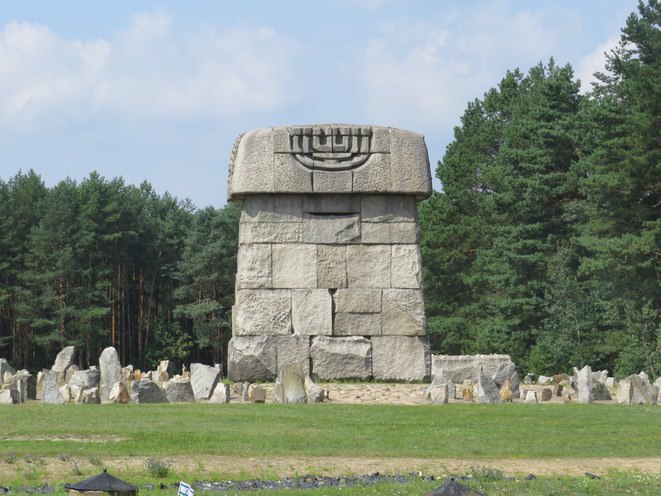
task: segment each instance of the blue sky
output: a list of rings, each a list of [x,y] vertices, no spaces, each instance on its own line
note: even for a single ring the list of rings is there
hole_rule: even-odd
[[[627,16],[636,10],[637,0],[529,1],[336,0],[332,2],[247,0],[237,1],[114,1],[110,2],[25,0],[3,3],[0,8],[0,179],[6,181],[20,170],[34,169],[50,187],[67,177],[80,181],[96,170],[105,178],[123,177],[128,184],[151,183],[158,192],[191,199],[197,207],[222,206],[226,201],[227,163],[233,140],[241,132],[260,127],[328,122],[386,125],[424,133],[433,167],[442,156],[467,103],[497,84],[508,69],[527,69],[553,56],[558,64],[570,63],[587,88],[593,72],[603,68],[603,53],[615,45]]]

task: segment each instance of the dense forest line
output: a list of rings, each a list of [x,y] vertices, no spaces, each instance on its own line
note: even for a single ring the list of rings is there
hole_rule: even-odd
[[[552,60],[527,71],[509,71],[498,85],[468,105],[452,141],[435,171],[444,188],[420,205],[421,240],[428,325],[434,353],[509,353],[521,369],[550,374],[586,364],[623,375],[644,370],[656,378],[661,370],[659,265],[661,228],[660,84],[660,10],[657,0],[650,0],[627,19],[618,48],[609,54],[607,68],[589,94],[583,96],[570,66],[559,66]],[[94,173],[80,183],[68,179],[49,189],[32,170],[0,183],[0,357],[7,357],[14,366],[33,369],[49,366],[60,347],[74,343],[80,351],[80,366],[93,365],[104,346],[115,345],[123,362],[152,369],[158,360],[224,362],[230,332],[240,206],[196,210],[189,202],[156,193],[147,182],[138,187]]]

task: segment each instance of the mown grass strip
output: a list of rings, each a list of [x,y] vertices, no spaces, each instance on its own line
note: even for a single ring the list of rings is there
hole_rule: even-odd
[[[538,405],[516,404],[490,405],[456,404],[437,406],[350,405],[342,404],[305,405],[245,404],[219,405],[198,404],[116,405],[42,405],[37,403],[0,408],[0,454],[52,456],[64,452],[80,456],[156,456],[197,454],[241,456],[336,456],[450,458],[484,459],[495,458],[594,457],[641,457],[661,455],[661,410],[657,407],[625,407],[617,405]],[[82,442],[88,439],[108,442]]]

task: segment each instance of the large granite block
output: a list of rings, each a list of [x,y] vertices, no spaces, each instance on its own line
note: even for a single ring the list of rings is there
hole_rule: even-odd
[[[400,244],[417,243],[418,239],[418,235],[417,224],[413,222],[391,223],[367,223],[363,222],[361,226],[361,242],[368,244]]]
[[[372,343],[372,374],[374,379],[387,381],[392,380],[421,381],[430,378],[430,352],[428,339],[424,337],[392,336],[376,336],[371,339]]]
[[[228,347],[228,378],[236,382],[263,380],[274,380],[277,374],[276,363],[276,336],[234,336],[230,341]]]
[[[421,336],[426,334],[426,320],[425,316],[423,296],[421,290],[407,289],[385,289],[383,293],[382,306],[383,310],[382,331],[383,335],[406,336]]]
[[[333,296],[335,311],[339,313],[380,313],[382,306],[382,289],[358,288],[352,288],[350,289],[338,289]]]
[[[322,288],[346,288],[347,284],[346,251],[346,246],[321,245],[317,245],[317,287]]]
[[[239,198],[248,193],[269,193],[275,191],[274,174],[273,133],[271,129],[257,129],[240,135],[234,146],[233,155],[230,165],[229,195]],[[259,171],[259,173],[248,173],[248,170]]]
[[[342,214],[338,215],[326,214],[314,214],[306,213],[303,222],[303,243],[330,244],[342,244],[359,243],[361,239],[361,226],[359,214]]]
[[[273,245],[272,250],[273,263],[272,267],[273,272],[272,279],[274,288],[317,288],[317,247],[313,244],[284,244],[282,245]]]
[[[392,245],[391,272],[391,286],[394,288],[401,288],[418,289],[422,287],[422,274],[421,261],[419,249],[417,244]]]
[[[390,155],[386,153],[373,153],[365,165],[353,171],[353,178],[352,191],[355,193],[381,193],[389,190],[390,186]]]
[[[312,338],[312,343],[310,349],[310,354],[312,365],[312,375],[322,380],[351,379],[365,380],[371,377],[371,341],[362,337],[325,337],[321,336]]]
[[[332,214],[336,215],[347,214],[361,214],[361,202],[360,197],[354,195],[344,194],[326,194],[324,195],[305,195],[303,198],[303,212],[310,214]]]
[[[348,287],[353,288],[390,288],[391,247],[388,245],[349,245],[347,248],[347,267]]]
[[[301,335],[292,335],[288,336],[277,336],[276,340],[277,352],[276,362],[278,371],[289,365],[299,365],[302,369],[305,375],[309,375],[310,371],[310,337]]]
[[[254,222],[267,222],[271,223],[292,222],[301,222],[303,215],[303,198],[298,195],[249,195],[243,201],[241,216],[241,223]]]
[[[391,129],[390,142],[390,158],[391,162],[390,175],[391,182],[389,192],[413,194],[420,198],[428,197],[431,190],[431,176],[426,146],[422,135],[408,131],[396,130]]]
[[[237,264],[236,285],[237,289],[247,289],[272,288],[271,265],[272,267],[271,244],[248,244],[239,246],[237,257]]]
[[[249,222],[245,223],[240,223],[239,230],[239,244],[272,243],[299,243],[302,239],[302,222]]]
[[[291,296],[289,290],[236,290],[236,303],[234,307],[234,325],[233,336],[285,335],[291,333]]]
[[[298,164],[294,160],[290,154],[276,154],[274,158],[274,167],[275,171],[274,178],[274,191],[281,193],[309,193],[313,192],[313,172],[305,170]]]
[[[336,336],[378,336],[382,334],[381,325],[381,313],[336,313],[334,318],[333,335]]]
[[[292,290],[291,294],[292,302],[292,325],[294,334],[303,335],[331,335],[333,330],[332,323],[332,297],[327,289],[310,289],[306,290]]]
[[[361,198],[361,217],[363,222],[383,223],[386,222],[417,222],[417,203],[414,197],[402,195],[363,195]]]

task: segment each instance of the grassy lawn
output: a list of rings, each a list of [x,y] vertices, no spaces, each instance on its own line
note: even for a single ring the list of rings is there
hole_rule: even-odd
[[[45,405],[34,403],[0,407],[0,475],[0,486],[39,485],[45,480],[52,484],[79,480],[99,472],[102,466],[89,466],[88,460],[126,459],[125,469],[115,474],[137,483],[155,480],[145,467],[144,458],[220,456],[233,458],[342,457],[445,459],[467,459],[487,467],[492,460],[622,457],[661,457],[661,409],[657,407],[626,407],[618,405],[536,404],[409,406],[328,404],[316,405],[239,404],[225,405],[193,404],[120,405]],[[661,494],[661,470],[660,466],[656,474],[613,473],[596,480],[572,477],[540,477],[533,481],[475,478],[466,482],[490,494],[624,494],[624,488],[634,487],[640,491],[627,494]],[[355,488],[255,492],[250,494],[305,494],[314,495],[421,494],[441,485],[443,481],[413,480],[405,486],[385,484]],[[162,480],[169,483],[182,479],[191,481],[209,477],[210,470],[171,470]],[[67,471],[55,473],[48,469],[49,460],[66,460]],[[262,477],[269,472],[263,467],[257,467],[252,471],[241,474],[243,478]],[[215,478],[227,473],[220,467],[210,472]]]

